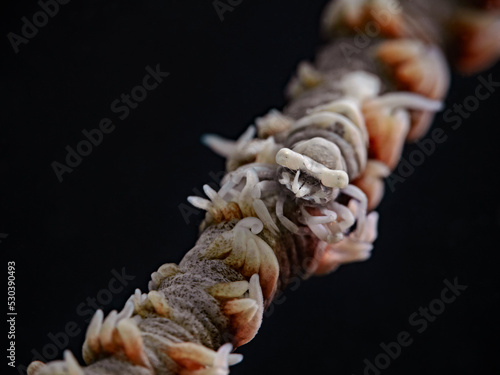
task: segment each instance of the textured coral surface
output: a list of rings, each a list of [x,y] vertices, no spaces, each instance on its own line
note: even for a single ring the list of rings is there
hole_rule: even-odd
[[[150,285],[148,295],[136,294],[122,313],[108,316],[108,324],[104,322],[98,342],[90,345],[89,361],[100,360],[84,372],[97,373],[107,368],[111,371],[149,373],[154,367],[159,374],[167,367],[176,372],[195,373],[199,371],[226,371],[226,365],[239,361],[239,356],[227,357],[226,347],[221,345],[228,341],[237,346],[251,339],[259,326],[264,304],[273,309],[272,296],[289,282],[296,284],[295,273],[305,277],[313,272],[326,273],[342,263],[367,258],[375,235],[372,231],[363,232],[359,221],[364,219],[363,203],[374,209],[382,195],[380,182],[396,164],[401,146],[387,156],[376,147],[381,138],[370,139],[368,150],[363,148],[368,139],[364,138],[361,125],[349,136],[352,123],[340,129],[324,129],[309,118],[306,122],[307,132],[301,135],[302,124],[294,131],[293,118],[299,120],[307,114],[285,109],[283,123],[292,122],[292,131],[285,125],[275,134],[277,147],[263,139],[255,144],[257,151],[245,156],[248,145],[237,151],[235,160],[230,170],[250,161],[265,162],[274,159],[279,148],[285,148],[312,159],[321,164],[315,170],[311,184],[342,191],[335,199],[343,208],[333,205],[329,208],[340,218],[318,222],[314,217],[320,216],[314,205],[308,206],[301,203],[309,194],[315,197],[324,197],[303,189],[307,181],[295,188],[292,176],[282,175],[282,181],[267,176],[272,172],[275,176],[290,170],[289,158],[279,166],[235,174],[237,193],[227,192],[236,206],[226,206],[227,202],[217,202],[215,191],[204,189],[211,202],[198,200],[197,205],[206,207],[210,213],[203,225],[206,229],[196,247],[184,258],[179,268],[162,266]],[[428,96],[427,101],[415,96],[368,100],[364,106],[354,103],[365,118],[368,137],[375,133],[369,128],[380,129],[384,138],[384,126],[405,130],[408,134],[418,126],[425,128],[414,133],[423,134],[431,119],[422,120],[422,115],[395,111],[392,107],[405,107],[400,100],[413,100],[416,111],[435,111],[433,99],[442,99],[448,79],[440,83],[443,73],[438,67],[432,73],[438,77],[429,84],[413,89],[414,82],[402,79],[397,68],[401,62],[387,61],[387,56],[393,56],[375,45],[367,52],[380,57],[382,67],[368,68],[372,62],[349,65],[329,67],[327,61],[334,61],[327,50],[319,54],[317,70],[306,70],[298,77],[304,93],[291,92],[297,99],[291,106],[314,96],[315,88],[321,92],[325,80],[338,84],[342,77],[367,78],[360,82],[369,86],[370,79],[356,73],[364,66],[370,72],[382,77],[380,96],[399,88],[414,94]],[[312,105],[336,103],[333,107],[322,108],[323,112],[340,113],[356,125],[355,116],[344,113],[346,106],[339,108],[336,100],[363,94],[353,90],[342,85],[326,90],[327,99]],[[408,43],[401,46],[385,44],[381,47],[409,49],[410,58],[425,61],[414,67],[412,74],[404,76],[412,78],[422,68],[439,66],[441,57],[433,60],[433,51]],[[313,141],[311,152],[304,144],[296,145],[305,138],[315,140],[318,136],[326,140],[330,135],[339,148],[336,159],[329,161],[330,154],[317,153],[320,141]],[[344,171],[365,192],[369,200],[364,203],[363,192],[330,181],[331,171]],[[40,369],[36,374],[66,372],[73,359],[66,354],[66,364]],[[282,217],[276,206],[283,191],[290,203],[285,205]],[[390,138],[391,151],[405,140],[405,134]],[[220,354],[194,346],[181,346],[189,342],[200,344],[209,349],[220,350]],[[352,240],[364,245],[358,248],[355,244],[339,248],[339,243],[344,245],[352,234]],[[260,190],[263,195],[259,197],[254,186],[267,181]],[[374,228],[376,219],[372,216],[366,222]],[[294,234],[294,225],[306,230]],[[265,121],[258,130],[266,129],[270,121]],[[259,220],[242,220],[243,217],[259,217]],[[245,161],[237,160],[243,153]],[[341,153],[344,162],[337,161]],[[102,329],[109,329],[108,333],[102,334]],[[131,313],[137,318],[127,319]],[[314,262],[302,262],[312,258]]]

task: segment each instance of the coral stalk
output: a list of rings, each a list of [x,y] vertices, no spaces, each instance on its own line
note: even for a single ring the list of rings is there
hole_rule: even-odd
[[[319,51],[315,63],[302,62],[286,90],[290,101],[282,112],[274,110],[259,119],[235,142],[207,135],[203,142],[227,159],[227,173],[218,192],[205,184],[205,197],[189,197],[189,203],[207,211],[199,240],[178,265],[166,263],[153,273],[147,294],[137,290],[120,312],[113,311],[106,317],[99,310],[90,323],[82,350],[87,367],[80,367],[71,353],[65,352],[64,360],[49,363],[33,362],[28,369],[28,375],[71,374],[228,374],[230,366],[242,360],[242,355],[231,353],[233,348],[246,344],[255,336],[262,322],[263,313],[278,291],[284,290],[293,277],[327,274],[342,264],[369,259],[377,233],[378,214],[374,210],[383,196],[383,180],[397,164],[405,141],[418,139],[427,131],[450,85],[446,55],[464,72],[469,73],[491,64],[500,52],[500,46],[495,39],[500,18],[496,13],[486,13],[482,7],[495,7],[494,2],[461,2],[448,0],[439,2],[340,0],[328,5],[323,18],[323,34],[331,40]],[[353,30],[370,29],[372,34],[361,48]]]

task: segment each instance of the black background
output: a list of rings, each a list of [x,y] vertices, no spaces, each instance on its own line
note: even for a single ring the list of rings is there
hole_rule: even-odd
[[[1,214],[0,233],[9,233],[0,244],[2,257],[16,262],[17,294],[16,365],[30,363],[32,349],[40,351],[51,341],[46,334],[62,332],[67,322],[74,321],[83,331],[69,343],[69,348],[79,356],[86,319],[76,312],[77,306],[107,287],[113,268],[136,276],[103,310],[119,309],[136,287],[146,291],[150,273],[164,262],[178,262],[195,241],[202,214],[193,215],[187,224],[178,206],[223,168],[224,162],[199,143],[200,135],[211,132],[235,139],[259,115],[284,105],[283,88],[299,61],[312,58],[320,42],[317,31],[320,12],[326,1],[244,1],[220,21],[211,1],[80,1],[72,0],[15,55],[7,37],[8,32],[20,33],[23,15],[30,19],[40,7],[32,0],[1,5],[2,60],[1,79]],[[237,350],[245,355],[244,362],[232,368],[231,374],[363,374],[365,358],[371,361],[381,352],[380,343],[394,341],[400,332],[409,331],[414,340],[383,374],[499,374],[498,271],[497,259],[500,225],[498,134],[500,92],[496,92],[455,131],[439,113],[434,126],[443,128],[449,138],[393,192],[387,193],[380,207],[380,233],[371,261],[344,266],[330,276],[311,279],[286,294],[286,301],[274,309],[253,341]],[[64,162],[66,145],[73,147],[83,139],[82,130],[96,128],[103,117],[112,118],[117,128],[60,183],[50,165],[54,161]],[[110,109],[110,103],[142,82],[146,67],[158,64],[171,75],[121,122]],[[420,335],[407,319],[421,306],[426,306],[442,292],[444,279],[456,279],[469,288]],[[478,77],[455,77],[446,104],[448,108],[474,94]],[[500,82],[500,65],[482,75],[490,74]],[[416,146],[411,144],[404,153],[407,157]]]

